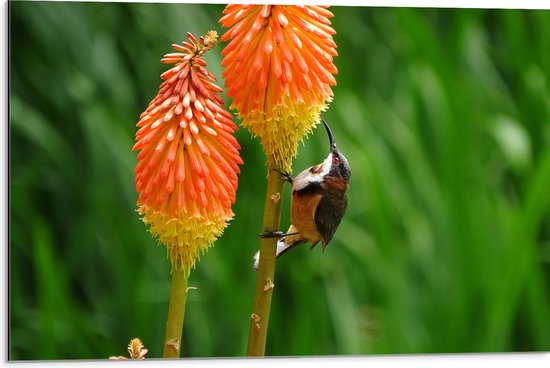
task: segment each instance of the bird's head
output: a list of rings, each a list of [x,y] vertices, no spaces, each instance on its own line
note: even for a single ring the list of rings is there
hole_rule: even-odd
[[[351,170],[347,160],[337,147],[334,137],[330,128],[326,122],[322,118],[322,122],[326,129],[329,138],[330,146],[330,152],[328,156],[323,163],[324,172],[326,169],[327,176],[344,179],[347,183],[350,179],[351,175]]]

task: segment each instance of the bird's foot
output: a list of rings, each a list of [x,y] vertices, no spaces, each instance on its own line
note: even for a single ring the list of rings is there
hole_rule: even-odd
[[[261,239],[262,238],[282,238],[288,236],[295,235],[299,234],[299,232],[289,233],[284,233],[281,231],[274,231],[266,229],[263,229],[263,232],[259,235]]]
[[[280,174],[281,180],[286,181],[291,184],[293,183],[293,178],[291,175],[291,174],[286,171],[280,171],[276,169],[272,169],[275,171]]]
[[[263,232],[259,235],[261,239],[262,238],[280,238],[285,236],[288,234],[286,234],[281,231],[276,231],[265,229],[263,229]]]

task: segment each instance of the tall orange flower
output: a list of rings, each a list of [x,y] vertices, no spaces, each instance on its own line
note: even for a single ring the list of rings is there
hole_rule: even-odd
[[[241,5],[229,4],[224,11],[220,23],[229,30],[221,37],[221,41],[229,41],[222,53],[224,57],[222,63],[225,67],[223,75],[228,96],[233,98],[232,108],[237,110],[243,125],[249,129],[253,135],[260,137],[270,163],[289,171],[292,160],[296,156],[298,142],[304,137],[319,120],[319,113],[326,109],[333,96],[331,86],[337,85],[333,74],[337,74],[337,69],[333,63],[333,57],[337,55],[335,43],[332,36],[336,32],[331,28],[329,19],[334,15],[324,6]]]
[[[156,97],[151,101],[147,109],[141,114],[133,150],[139,150],[137,166],[135,170],[135,185],[139,195],[138,199],[139,213],[143,216],[142,220],[150,226],[150,232],[167,246],[173,266],[189,271],[195,264],[197,258],[222,232],[233,215],[231,207],[235,200],[237,185],[238,165],[243,163],[239,155],[240,146],[232,134],[237,128],[232,121],[232,116],[223,108],[223,101],[219,94],[223,90],[215,84],[216,79],[206,68],[206,62],[202,59],[203,53],[217,44],[217,33],[213,31],[198,40],[188,32],[188,42],[172,45],[177,52],[165,55],[161,62],[177,64],[161,75],[163,82]]]

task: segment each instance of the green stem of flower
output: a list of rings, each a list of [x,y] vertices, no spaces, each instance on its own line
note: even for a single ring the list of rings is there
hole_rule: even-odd
[[[168,314],[166,325],[166,330],[163,357],[166,358],[178,358],[180,355],[180,350],[183,327],[187,295],[188,272],[187,270],[177,269],[174,267],[172,271],[172,276]]]
[[[273,288],[276,256],[276,247],[277,239],[273,238],[262,238],[260,241],[260,258],[257,276],[254,300],[250,323],[248,347],[247,356],[264,356]],[[268,180],[264,211],[263,226],[264,229],[275,231],[279,229],[282,198],[282,191],[284,183],[271,165],[268,165]]]

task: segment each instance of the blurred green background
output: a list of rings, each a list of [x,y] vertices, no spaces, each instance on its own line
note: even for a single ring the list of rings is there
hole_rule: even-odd
[[[327,251],[298,249],[278,260],[267,350],[268,355],[311,355],[530,351],[550,350],[550,11],[332,7],[339,55],[334,61],[339,70],[334,100],[325,115],[353,170],[348,211]],[[140,336],[152,357],[161,357],[171,268],[164,247],[156,245],[137,216],[133,174],[137,156],[132,150],[138,117],[158,91],[159,75],[167,68],[158,60],[190,32],[201,36],[211,29],[224,33],[217,22],[225,5],[114,3],[10,2],[10,237],[9,259],[10,293],[9,359],[104,359],[111,355],[124,355],[129,339]],[[251,258],[258,246],[265,189],[265,158],[259,142],[242,128],[236,133],[244,160],[234,212],[236,216],[222,238],[202,257],[189,282],[198,289],[189,294],[182,350],[184,357],[229,357],[245,355],[255,279]],[[327,157],[326,132],[317,129],[300,149],[294,168],[296,173]],[[223,44],[206,55],[209,67],[222,86],[220,61]],[[281,226],[288,226],[288,191]]]

